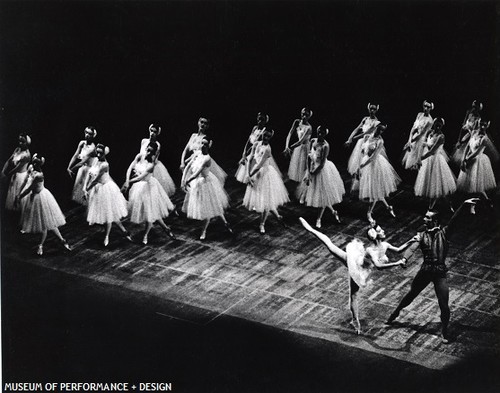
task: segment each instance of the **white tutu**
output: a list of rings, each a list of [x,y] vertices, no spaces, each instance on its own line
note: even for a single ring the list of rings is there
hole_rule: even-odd
[[[254,184],[252,187],[249,183],[247,186],[243,201],[243,205],[250,210],[254,210],[258,212],[275,209],[285,203],[289,202],[289,198],[288,193],[281,177],[274,167],[274,166],[269,163],[261,167],[257,173],[253,176]]]
[[[359,193],[359,198],[372,202],[384,199],[386,197],[391,193],[397,190],[397,187],[401,180],[397,173],[384,155],[379,153],[371,162],[360,170]]]
[[[460,171],[457,183],[457,189],[465,193],[481,193],[496,188],[496,183],[490,160],[484,153],[480,153],[466,169],[466,171]]]
[[[162,162],[158,160],[155,165],[153,171],[153,175],[159,182],[167,194],[168,196],[172,196],[176,190],[176,186],[167,169]]]
[[[170,211],[174,210],[174,206],[163,188],[157,178],[150,176],[148,180],[143,180],[133,184],[129,193],[128,210],[131,222],[136,223],[151,222],[151,223],[168,216]]]
[[[27,200],[24,206],[21,222],[22,230],[28,233],[40,233],[44,231],[53,230],[66,223],[65,217],[51,192],[43,187],[39,193],[31,193],[23,198]]]
[[[444,150],[442,144],[433,155],[422,160],[422,165],[418,172],[414,188],[415,195],[419,196],[423,196],[431,198],[439,198],[455,192],[456,190],[456,182],[455,177],[448,164],[448,158]]]
[[[309,151],[309,147],[308,143],[304,143],[299,146],[295,147],[292,153],[291,157],[288,171],[288,175],[289,179],[297,182],[301,182],[305,175],[307,170],[307,159]]]
[[[205,177],[199,176],[191,182],[184,202],[183,209],[186,213],[188,218],[203,220],[219,216],[223,216],[225,210],[229,205],[229,199],[219,179],[210,171],[208,171]],[[212,159],[212,166],[214,162]]]
[[[334,205],[340,203],[345,192],[343,181],[335,165],[331,161],[327,160],[321,171],[311,178],[309,185],[304,182],[299,186],[297,194],[300,202],[313,207],[325,207]]]
[[[98,183],[90,190],[88,207],[87,220],[90,225],[95,224],[101,224],[120,221],[120,219],[127,216],[127,202],[117,185],[111,179],[104,184]]]
[[[348,172],[352,175],[356,174],[359,169],[360,164],[363,156],[361,150],[364,139],[360,138],[356,143],[356,144],[348,160]]]
[[[22,190],[21,188],[28,175],[28,170],[23,172],[17,172],[13,174],[10,181],[6,198],[6,202],[5,207],[8,210],[14,210],[18,211],[21,210],[22,203],[20,206],[16,207],[14,203],[16,196],[18,196]]]
[[[87,205],[88,201],[84,197],[84,193],[83,188],[85,184],[88,174],[90,167],[89,165],[83,165],[78,169],[75,180],[72,193],[72,200],[78,203],[83,205]]]
[[[410,144],[410,150],[407,150],[404,155],[402,161],[403,167],[406,169],[412,169],[416,165],[420,164],[424,146],[424,138],[421,138],[415,142]]]
[[[246,165],[240,164],[235,174],[235,176],[236,180],[244,184],[247,184],[249,179]],[[280,177],[281,178],[282,178],[282,174],[274,158],[271,156],[269,159],[269,165],[273,166]]]
[[[367,283],[367,280],[371,272],[370,264],[365,264],[365,250],[364,246],[362,242],[356,239],[355,239],[346,246],[346,253],[347,265],[350,278],[360,287],[365,287]]]

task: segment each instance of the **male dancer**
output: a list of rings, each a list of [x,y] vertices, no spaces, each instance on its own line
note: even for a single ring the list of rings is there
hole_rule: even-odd
[[[433,283],[441,312],[442,332],[442,342],[448,344],[450,340],[448,333],[448,326],[450,317],[449,300],[449,289],[447,279],[447,268],[445,262],[448,250],[448,237],[452,223],[465,204],[475,205],[479,198],[472,198],[463,202],[449,221],[447,226],[441,227],[438,220],[438,213],[435,211],[428,211],[424,217],[425,231],[419,232],[410,240],[416,243],[408,249],[406,255],[415,251],[416,247],[420,247],[422,251],[424,260],[419,271],[412,282],[410,290],[403,298],[400,303],[387,320],[386,324],[392,324],[399,314],[401,310],[410,304],[426,287],[431,282]],[[408,259],[404,257],[404,262]]]

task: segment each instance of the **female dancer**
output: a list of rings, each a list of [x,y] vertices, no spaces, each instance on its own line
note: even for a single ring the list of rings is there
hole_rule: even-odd
[[[239,162],[239,166],[235,175],[237,181],[246,184],[248,181],[247,172],[247,165],[249,165],[249,159],[252,148],[254,144],[262,139],[262,134],[266,127],[266,125],[269,121],[269,116],[259,112],[257,115],[257,124],[253,128],[243,150],[242,157]]]
[[[318,125],[317,132],[317,138],[313,138],[311,141],[308,164],[308,172],[303,182],[299,188],[299,201],[307,205],[319,208],[316,224],[316,228],[321,228],[321,219],[326,208],[330,209],[337,222],[340,223],[338,212],[333,207],[333,205],[340,203],[345,192],[343,181],[335,165],[327,159],[329,152],[329,143],[325,140],[325,136],[328,135],[329,130]]]
[[[253,160],[253,165],[248,167],[248,174],[249,180],[243,200],[243,204],[247,209],[256,211],[261,213],[260,230],[261,235],[265,233],[265,223],[270,211],[276,216],[278,220],[282,223],[282,216],[278,213],[277,208],[285,203],[289,201],[288,193],[281,177],[276,170],[270,163],[270,159],[272,155],[269,142],[275,131],[268,129],[263,132],[262,141],[256,142],[253,147],[251,155],[250,162]]]
[[[308,156],[309,150],[309,143],[312,132],[312,126],[308,123],[313,113],[310,109],[304,107],[301,111],[301,119],[295,119],[289,132],[286,139],[285,149],[283,153],[288,156],[291,155],[290,163],[288,171],[288,175],[289,179],[298,182],[302,181],[307,171]],[[290,140],[294,132],[296,132],[298,139],[294,144],[290,145]]]
[[[200,152],[203,139],[207,138],[206,132],[209,127],[209,120],[201,116],[198,122],[198,132],[192,134],[182,153],[180,169],[183,173],[182,179],[182,183],[185,183],[187,178],[188,178],[193,174],[186,172],[186,165],[197,156]],[[221,185],[224,185],[227,174],[212,158],[211,160],[210,171],[214,174],[221,183]],[[210,148],[212,144],[212,141],[210,141]]]
[[[116,223],[127,239],[132,242],[130,235],[119,220],[127,215],[127,202],[121,193],[120,190],[109,174],[109,165],[106,160],[106,156],[109,152],[109,148],[99,143],[96,147],[97,160],[90,169],[85,185],[85,197],[88,198],[88,205],[87,220],[90,225],[97,224],[106,224],[106,232],[103,244],[106,247],[109,243],[109,235],[112,227],[112,223]]]
[[[398,189],[397,187],[401,180],[396,172],[386,157],[384,150],[384,142],[381,135],[386,128],[386,125],[378,124],[375,129],[372,135],[364,139],[361,149],[362,158],[360,163],[359,176],[360,180],[359,187],[359,198],[362,200],[367,200],[372,203],[367,213],[367,217],[370,223],[374,221],[372,217],[373,210],[377,202],[380,201],[384,204],[392,216],[396,217],[392,207],[387,202],[385,198]]]
[[[44,157],[40,157],[35,153],[31,161],[30,169],[22,190],[16,197],[16,205],[20,205],[20,200],[29,195],[30,195],[23,209],[21,223],[23,232],[28,233],[41,233],[41,239],[37,251],[37,255],[43,255],[43,246],[49,230],[53,232],[62,243],[67,250],[71,251],[71,248],[61,234],[58,228],[66,223],[65,217],[51,192],[44,187],[44,176],[41,168],[45,161]]]
[[[464,154],[464,158],[462,162],[461,169],[457,183],[457,189],[467,194],[480,194],[491,204],[491,199],[487,196],[486,192],[496,188],[496,183],[494,174],[489,157],[485,154],[486,142],[486,131],[491,123],[481,120],[479,131],[473,133],[470,139]],[[471,213],[475,213],[474,208],[474,203],[471,207]]]
[[[158,155],[158,142],[151,142],[146,149],[146,157],[139,154],[133,164],[133,168],[135,172],[135,176],[130,178],[131,171],[128,171],[126,181],[124,187],[125,191],[132,184],[129,195],[128,209],[131,222],[139,224],[146,221],[146,230],[142,241],[145,246],[148,242],[148,235],[154,223],[158,222],[170,238],[175,239],[170,227],[168,227],[162,219],[169,216],[169,211],[174,210],[174,206],[170,200],[166,192],[158,180],[154,176],[155,161]]]
[[[475,100],[472,103],[471,109],[467,111],[466,115],[459,134],[457,142],[454,148],[454,151],[451,158],[452,163],[459,167],[460,167],[463,159],[466,148],[472,132],[478,128],[481,121],[480,112],[483,108],[483,104]]]
[[[415,195],[420,196],[424,196],[430,198],[429,210],[432,210],[438,198],[446,197],[456,191],[456,180],[448,164],[448,157],[443,147],[445,139],[442,129],[445,123],[443,118],[436,118],[433,123],[432,130],[427,134],[422,157],[422,165],[419,170],[414,187]],[[450,208],[453,212],[453,208],[450,200]]]
[[[10,178],[10,181],[7,194],[5,207],[9,210],[19,210],[21,209],[20,205],[15,204],[15,199],[21,191],[21,187],[26,181],[28,173],[27,170],[31,159],[31,155],[29,148],[31,141],[30,136],[22,132],[18,137],[18,146],[3,166],[2,175]]]
[[[152,176],[156,178],[164,189],[168,196],[172,196],[175,192],[176,188],[174,183],[167,169],[162,162],[158,159],[160,154],[160,150],[161,146],[157,139],[161,132],[161,128],[153,123],[149,127],[149,133],[150,137],[142,139],[140,153],[144,159],[146,157],[147,153],[148,146],[152,143],[156,143],[157,145],[156,155],[153,160],[154,166],[153,172]]]
[[[212,218],[217,217],[221,218],[228,232],[233,233],[231,228],[224,215],[224,211],[229,205],[228,196],[221,183],[210,170],[210,168],[213,162],[209,154],[210,141],[205,138],[201,140],[201,151],[187,164],[185,172],[190,174],[183,184],[183,188],[191,188],[187,193],[183,208],[186,213],[188,218],[205,221],[200,238],[200,240],[206,239],[206,231]]]
[[[367,232],[367,236],[370,241],[370,245],[365,248],[361,240],[355,239],[348,244],[345,251],[334,245],[328,237],[322,233],[314,229],[301,217],[299,219],[305,229],[315,235],[342,264],[348,268],[349,276],[349,287],[350,291],[349,306],[352,317],[351,326],[353,326],[357,334],[361,334],[361,327],[359,319],[359,313],[358,296],[359,290],[367,285],[369,276],[373,268],[382,269],[398,266],[405,267],[405,261],[389,262],[386,252],[388,250],[397,252],[401,252],[411,244],[411,240],[398,247],[393,246],[384,240],[386,238],[384,230],[375,224]]]
[[[404,153],[402,163],[405,169],[417,170],[421,164],[421,159],[425,136],[431,127],[433,120],[429,112],[434,109],[434,104],[425,100],[423,103],[423,112],[419,112],[410,132],[409,138],[403,149]]]
[[[68,165],[67,172],[72,178],[76,169],[77,172],[72,193],[72,200],[83,205],[87,205],[88,201],[84,197],[85,192],[84,188],[88,175],[89,169],[96,162],[95,151],[96,146],[94,142],[97,132],[95,128],[91,126],[87,126],[84,131],[84,140],[80,141],[77,148]]]
[[[359,125],[354,129],[345,143],[345,146],[350,147],[355,140],[356,144],[352,152],[348,161],[348,171],[355,181],[359,174],[359,166],[362,158],[361,149],[364,137],[373,132],[375,128],[380,122],[375,115],[379,109],[379,105],[369,103],[367,107],[368,108],[369,116],[364,117]],[[353,185],[356,183],[353,180]],[[353,191],[355,187],[353,187]]]

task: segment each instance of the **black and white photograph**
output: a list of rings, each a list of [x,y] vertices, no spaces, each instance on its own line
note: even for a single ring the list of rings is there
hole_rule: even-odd
[[[430,393],[500,392],[500,5],[499,1],[445,0],[283,0],[29,1],[0,1],[0,161],[1,391],[75,392],[282,393]]]

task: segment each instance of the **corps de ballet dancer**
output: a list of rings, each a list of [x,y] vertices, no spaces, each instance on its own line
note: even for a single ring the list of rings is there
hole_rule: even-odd
[[[209,119],[202,117],[200,117],[198,121],[198,132],[191,135],[182,153],[181,158],[180,170],[182,171],[182,183],[185,183],[186,179],[192,175],[186,171],[187,164],[199,154],[201,153],[201,147],[203,139],[207,138],[207,133],[210,123]],[[210,171],[215,175],[222,185],[224,185],[227,175],[227,174],[218,164],[213,158],[211,160]],[[212,145],[212,140],[210,140],[210,148]]]
[[[71,248],[66,240],[62,236],[58,228],[66,223],[65,217],[51,192],[44,187],[44,175],[42,171],[42,167],[45,162],[44,157],[40,157],[35,153],[32,158],[29,172],[22,186],[22,191],[16,196],[15,203],[18,206],[25,197],[26,199],[22,213],[21,222],[22,231],[25,233],[41,233],[41,239],[36,251],[39,256],[43,256],[43,247],[47,237],[48,231],[52,231],[61,242],[64,248],[71,252]]]
[[[402,259],[396,262],[390,262],[386,254],[387,250],[398,252],[402,252],[411,244],[411,240],[398,247],[396,247],[385,241],[386,237],[384,230],[379,226],[374,223],[372,227],[367,230],[367,238],[371,241],[369,245],[365,247],[361,241],[357,239],[352,240],[346,247],[345,251],[333,244],[329,237],[322,233],[314,229],[302,217],[298,218],[306,230],[307,230],[317,237],[328,249],[332,255],[338,259],[348,269],[349,277],[349,307],[352,317],[350,324],[355,330],[357,334],[361,334],[361,326],[359,318],[359,310],[358,297],[360,289],[366,287],[370,282],[369,278],[373,268],[380,269],[384,269],[398,266],[405,267],[405,260]]]
[[[328,129],[318,125],[317,132],[317,138],[311,139],[309,155],[308,156],[308,171],[303,181],[299,187],[299,201],[307,206],[318,208],[318,215],[316,223],[316,228],[321,228],[321,222],[323,214],[326,208],[330,210],[338,223],[341,223],[338,213],[332,206],[340,203],[345,193],[345,188],[341,177],[334,163],[327,159],[330,149],[329,143],[325,139],[329,132]]]
[[[228,232],[232,234],[233,232],[225,217],[224,212],[229,205],[229,198],[220,181],[210,170],[213,161],[209,154],[209,149],[211,144],[208,139],[204,138],[201,141],[201,148],[199,152],[186,166],[186,171],[189,175],[182,184],[182,188],[189,189],[186,193],[183,209],[188,218],[204,221],[202,230],[199,240],[206,240],[206,232],[212,218],[219,217],[221,218]]]
[[[433,125],[426,138],[422,158],[422,165],[419,169],[415,183],[414,190],[416,196],[422,196],[430,199],[429,210],[433,209],[438,198],[447,198],[456,191],[456,179],[448,163],[449,159],[444,149],[445,136],[442,131],[445,122],[443,118],[435,118]],[[449,199],[450,210],[454,211],[453,207]]]
[[[309,148],[309,144],[312,133],[312,126],[308,123],[313,113],[309,108],[303,108],[301,111],[301,115],[300,119],[295,119],[287,136],[285,145],[285,149],[283,153],[287,156],[291,156],[288,172],[288,178],[293,181],[300,183],[307,172],[307,168]],[[290,146],[290,141],[294,133],[297,135],[297,141]]]
[[[497,185],[491,163],[490,158],[485,154],[486,144],[486,132],[490,124],[490,121],[481,120],[479,130],[472,133],[467,147],[465,152],[457,182],[457,190],[466,194],[480,194],[492,207],[492,202],[486,192],[495,189]],[[471,204],[471,213],[475,213],[474,209],[475,205]]]
[[[455,166],[459,168],[462,162],[466,148],[472,132],[479,128],[481,117],[480,113],[483,108],[483,104],[478,101],[479,100],[474,100],[471,105],[471,109],[467,110],[465,117],[458,136],[457,142],[454,147],[451,157],[451,161]]]
[[[76,175],[74,185],[72,192],[72,200],[83,205],[87,205],[88,201],[84,196],[85,192],[84,188],[90,167],[95,163],[96,159],[95,149],[96,149],[95,139],[97,135],[97,130],[91,126],[87,126],[84,131],[84,140],[79,141],[77,148],[68,165],[67,170],[68,174],[73,177],[76,170]]]
[[[163,163],[159,159],[160,152],[161,146],[159,142],[158,143],[158,138],[161,132],[161,127],[153,123],[149,127],[149,138],[145,138],[141,140],[141,144],[140,153],[145,160],[147,153],[148,146],[153,142],[157,144],[156,156],[155,156],[153,161],[154,167],[153,171],[152,176],[157,179],[169,197],[175,193],[176,189],[175,184],[170,175],[167,169]]]
[[[21,133],[18,137],[18,147],[15,148],[12,154],[5,163],[2,170],[2,175],[9,179],[9,184],[6,199],[5,209],[19,211],[23,204],[15,204],[15,200],[21,191],[21,187],[25,182],[28,175],[28,169],[31,159],[31,154],[29,148],[31,141],[31,137],[25,133]]]
[[[166,225],[163,219],[169,216],[169,213],[175,209],[167,193],[154,175],[155,161],[158,155],[158,143],[152,140],[146,149],[146,155],[139,154],[131,165],[132,169],[127,171],[127,176],[122,191],[128,190],[131,184],[128,203],[128,210],[130,221],[137,224],[146,223],[146,227],[142,243],[147,246],[149,232],[156,221],[165,231],[170,238],[175,240],[175,236],[172,232],[170,227]],[[130,177],[133,169],[134,176]]]
[[[375,128],[380,122],[376,116],[379,109],[379,105],[368,103],[367,107],[369,114],[369,116],[364,117],[358,126],[354,129],[345,143],[345,147],[350,147],[355,140],[356,142],[355,146],[348,160],[348,172],[353,177],[352,190],[353,191],[358,188],[356,186],[359,174],[359,166],[362,158],[361,147],[363,143],[363,139],[375,130]]]
[[[248,183],[248,173],[247,166],[250,165],[249,160],[250,154],[252,150],[253,145],[258,141],[262,140],[262,134],[266,127],[266,125],[269,121],[269,116],[261,112],[257,113],[257,124],[253,128],[248,138],[243,151],[241,159],[240,159],[238,168],[235,175],[236,180],[241,183],[246,184]]]
[[[403,149],[404,155],[403,154],[402,164],[405,169],[414,170],[418,170],[421,164],[421,158],[426,134],[430,129],[432,125],[433,119],[429,112],[434,109],[434,104],[426,100],[423,103],[423,112],[419,112],[410,132],[408,140]]]
[[[278,207],[290,201],[287,190],[280,175],[270,162],[272,155],[271,147],[269,143],[275,132],[267,127],[262,136],[262,141],[256,142],[253,147],[250,160],[254,164],[248,167],[248,174],[249,180],[243,200],[243,204],[248,210],[257,212],[261,214],[261,218],[259,228],[261,234],[265,234],[265,225],[269,212],[273,213],[281,224],[284,225],[282,216],[277,211]]]
[[[109,173],[109,164],[106,159],[106,156],[109,152],[109,148],[99,143],[96,147],[97,160],[90,169],[87,178],[85,185],[85,196],[88,200],[87,220],[89,225],[98,224],[105,224],[106,228],[105,237],[103,243],[106,248],[109,243],[109,237],[112,225],[114,222],[120,229],[128,241],[132,241],[130,235],[123,225],[120,220],[127,216],[127,203],[119,188],[112,179]]]
[[[404,308],[411,304],[416,297],[426,288],[429,283],[433,283],[440,310],[440,317],[442,324],[442,342],[446,344],[450,342],[450,338],[448,328],[450,319],[449,296],[449,288],[447,278],[447,271],[446,260],[448,249],[448,237],[453,229],[452,225],[455,219],[465,204],[474,205],[478,202],[478,198],[472,198],[463,202],[454,214],[446,226],[440,226],[437,211],[429,211],[425,214],[424,219],[425,230],[417,233],[418,234],[408,241],[413,244],[406,252],[403,261],[406,262],[408,256],[412,255],[417,247],[421,249],[423,256],[423,262],[417,274],[413,280],[409,291],[403,298],[399,304],[389,317],[385,324],[391,325],[396,319]]]
[[[362,156],[359,168],[359,199],[370,202],[371,204],[367,213],[367,217],[370,223],[374,222],[372,214],[376,204],[379,200],[385,205],[391,216],[396,217],[392,206],[386,201],[386,197],[396,191],[401,179],[386,157],[384,147],[384,142],[381,134],[386,130],[387,126],[379,123],[372,134],[366,136],[361,147],[361,154]]]

